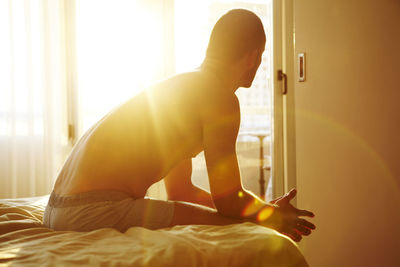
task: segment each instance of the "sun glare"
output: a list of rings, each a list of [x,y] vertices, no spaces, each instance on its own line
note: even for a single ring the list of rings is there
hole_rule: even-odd
[[[260,209],[259,200],[258,202],[256,198],[255,200],[249,203],[244,209],[242,213],[243,218],[244,217],[248,217],[258,212]]]
[[[204,58],[208,42],[209,35],[211,32],[212,27],[208,21],[209,13],[209,7],[212,1],[208,0],[198,1],[176,0],[174,10],[175,36],[176,70],[178,73],[194,69],[200,65]]]
[[[145,87],[157,80],[161,79],[164,70],[162,60],[164,43],[162,33],[163,27],[161,10],[151,1],[128,1],[118,0],[110,2],[106,1],[86,0],[77,2],[77,57],[79,104],[83,117],[82,126],[85,130],[112,108],[140,92]]]
[[[258,222],[262,222],[269,218],[272,214],[273,212],[273,208],[269,207],[265,207],[267,208],[263,208],[258,214],[257,219]]]

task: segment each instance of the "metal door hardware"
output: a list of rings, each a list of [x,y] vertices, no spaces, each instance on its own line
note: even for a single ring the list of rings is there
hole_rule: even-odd
[[[283,80],[283,87],[282,94],[285,95],[287,94],[287,76],[282,70],[278,70],[278,79],[279,81]]]
[[[299,53],[298,56],[298,81],[300,82],[304,82],[305,80],[305,53]]]

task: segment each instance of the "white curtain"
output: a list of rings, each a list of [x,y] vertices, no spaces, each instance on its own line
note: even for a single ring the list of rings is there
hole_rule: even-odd
[[[64,17],[63,13],[64,1],[54,0],[0,0],[0,7],[0,174],[0,198],[24,197],[47,194],[50,192],[59,167],[60,167],[67,152],[66,120],[65,87],[65,46]]]

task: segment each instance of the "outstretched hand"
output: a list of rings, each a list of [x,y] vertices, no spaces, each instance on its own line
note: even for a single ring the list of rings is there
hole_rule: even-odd
[[[303,235],[306,236],[312,233],[310,231],[316,228],[314,224],[300,217],[314,217],[314,214],[312,212],[305,210],[301,210],[294,207],[290,202],[296,195],[298,190],[293,189],[284,195],[278,198],[271,201],[270,204],[272,204],[276,207],[270,219],[270,226],[276,230],[288,236],[298,243],[301,240]]]

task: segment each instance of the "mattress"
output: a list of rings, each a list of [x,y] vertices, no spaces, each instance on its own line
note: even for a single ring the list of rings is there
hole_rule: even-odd
[[[71,266],[75,265],[94,266],[199,266],[295,266],[299,267],[308,266],[297,245],[288,238],[271,229],[250,223],[236,224],[224,226],[196,225],[178,226],[156,230],[150,230],[140,227],[133,227],[122,233],[110,228],[101,229],[89,232],[55,231],[44,227],[41,222],[43,213],[49,196],[38,197],[0,200],[0,264],[16,266]]]

